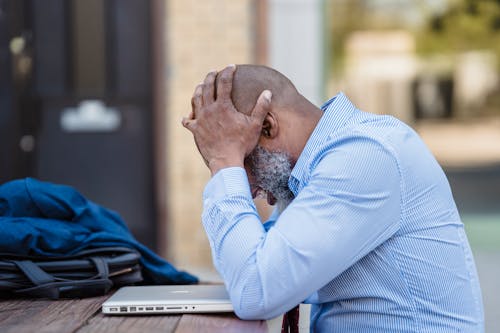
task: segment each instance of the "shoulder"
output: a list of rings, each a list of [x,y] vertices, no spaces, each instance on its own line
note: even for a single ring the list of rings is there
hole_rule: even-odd
[[[364,181],[365,178],[378,176],[382,181],[384,177],[401,180],[401,159],[407,157],[401,153],[404,149],[405,142],[414,138],[418,137],[411,128],[394,117],[375,115],[359,111],[340,128],[322,131],[322,138],[316,140],[314,148],[308,151],[308,157],[302,161],[300,167],[292,173],[293,178],[292,185],[297,181],[299,190],[310,182],[311,178],[327,178],[336,177],[340,174],[348,174],[355,178],[351,181]]]
[[[367,168],[374,167],[382,161],[398,164],[398,152],[399,148],[403,143],[405,137],[413,136],[412,130],[407,126],[395,118],[388,116],[377,116],[373,115],[367,117],[361,121],[354,122],[333,133],[326,134],[324,139],[321,145],[319,145],[310,162],[310,171],[312,172],[319,167],[320,168],[327,162],[330,164],[346,164],[362,166]]]

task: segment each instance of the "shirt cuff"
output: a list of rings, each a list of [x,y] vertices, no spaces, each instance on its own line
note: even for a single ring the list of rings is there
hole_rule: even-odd
[[[240,167],[228,167],[230,168],[225,168],[217,172],[206,185],[203,195],[203,202],[205,207],[214,203],[221,199],[231,196],[244,196],[252,200],[251,190],[248,181],[247,175],[244,169]]]

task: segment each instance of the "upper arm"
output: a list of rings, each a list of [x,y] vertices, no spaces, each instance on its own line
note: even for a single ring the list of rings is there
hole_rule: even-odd
[[[306,186],[302,189],[295,199],[281,215],[276,224],[268,233],[265,243],[282,242],[283,256],[301,258],[293,263],[303,267],[297,267],[297,273],[315,272],[313,278],[305,277],[314,292],[341,273],[396,232],[400,222],[400,175],[397,162],[392,153],[383,145],[371,139],[357,138],[341,143],[327,153],[315,167]],[[261,256],[259,260],[268,260]]]
[[[243,183],[242,170],[238,170],[239,177],[230,177],[224,181],[233,184],[225,190],[224,200],[204,214],[204,224],[215,253],[214,262],[223,276],[238,315],[246,319],[269,318],[284,312],[307,298],[394,234],[399,226],[400,215],[401,179],[397,162],[394,156],[386,147],[371,139],[360,137],[355,138],[338,143],[333,147],[326,147],[325,152],[314,167],[304,187],[267,232],[261,224],[254,207],[247,204],[249,193],[242,197],[231,191],[235,183]]]

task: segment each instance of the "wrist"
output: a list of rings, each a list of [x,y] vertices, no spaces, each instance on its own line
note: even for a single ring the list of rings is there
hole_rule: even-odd
[[[220,170],[225,168],[234,167],[240,167],[244,168],[244,166],[243,159],[213,159],[209,161],[208,162],[208,166],[211,172],[212,177],[213,176]]]

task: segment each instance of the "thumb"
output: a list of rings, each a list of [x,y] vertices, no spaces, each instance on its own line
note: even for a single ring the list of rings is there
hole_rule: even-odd
[[[271,101],[272,95],[271,91],[267,90],[264,90],[260,95],[254,108],[252,111],[251,116],[252,120],[256,122],[260,125],[263,123],[266,116],[270,111],[271,109]]]
[[[183,117],[181,121],[182,125],[187,129],[192,132],[193,132],[193,126],[196,121],[195,119],[191,119],[187,117]]]

